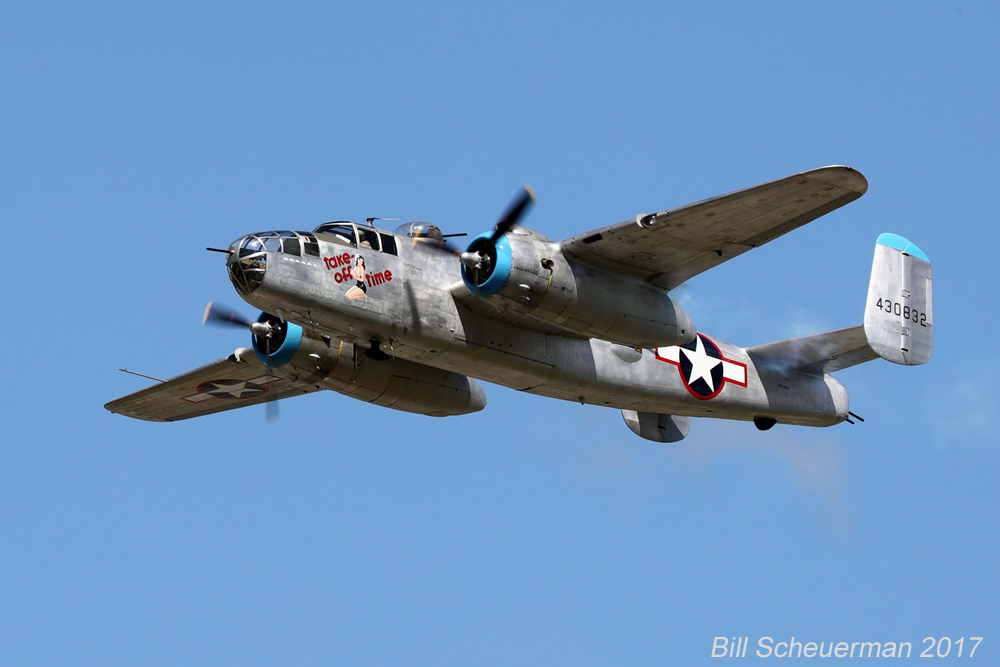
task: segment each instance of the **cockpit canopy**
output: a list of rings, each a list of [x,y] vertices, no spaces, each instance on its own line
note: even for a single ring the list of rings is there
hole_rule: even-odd
[[[397,251],[395,237],[391,234],[376,229],[370,226],[359,225],[348,221],[335,221],[322,224],[314,230],[316,235],[322,240],[361,249],[369,249],[395,255]]]

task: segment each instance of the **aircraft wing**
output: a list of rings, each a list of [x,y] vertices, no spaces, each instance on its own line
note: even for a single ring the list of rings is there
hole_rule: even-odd
[[[863,325],[808,336],[750,347],[746,351],[754,358],[778,367],[810,374],[820,375],[833,372],[879,358],[878,354],[869,346]]]
[[[108,403],[104,407],[111,412],[148,421],[171,422],[300,395],[323,389],[318,385],[287,379],[266,366],[251,351],[247,350],[204,366]]]
[[[671,290],[694,276],[780,236],[860,197],[867,189],[869,183],[861,173],[845,166],[833,166],[813,170],[696,203],[627,221],[566,239],[561,245],[564,252],[586,263],[615,273],[636,275],[659,287]]]

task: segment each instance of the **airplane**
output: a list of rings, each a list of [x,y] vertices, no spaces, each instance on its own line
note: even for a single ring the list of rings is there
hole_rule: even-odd
[[[636,217],[557,242],[518,223],[536,199],[526,185],[493,229],[477,236],[462,251],[437,226],[423,221],[404,224],[392,231],[342,220],[321,224],[311,232],[281,230],[247,234],[222,250],[229,277],[241,299],[262,312],[253,322],[210,302],[203,321],[245,328],[251,335],[251,345],[209,364],[106,404],[110,412],[148,421],[176,421],[328,389],[373,404],[412,413],[441,417],[474,413],[486,407],[486,394],[477,379],[546,397],[618,409],[631,432],[653,442],[678,442],[688,435],[692,416],[748,421],[763,431],[777,424],[825,427],[852,420],[847,390],[832,373],[879,357],[900,365],[925,364],[933,350],[932,273],[928,256],[904,237],[887,232],[878,236],[862,325],[744,348],[701,332],[670,293],[691,278],[789,232],[862,196],[869,187],[864,175],[850,167],[830,165],[688,205]]]

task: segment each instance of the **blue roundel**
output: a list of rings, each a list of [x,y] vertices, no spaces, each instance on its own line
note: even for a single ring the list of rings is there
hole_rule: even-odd
[[[488,279],[477,288],[470,278],[471,269],[463,265],[462,270],[463,281],[470,291],[482,297],[489,297],[500,291],[510,274],[512,265],[512,254],[509,239],[502,235],[495,245],[496,255],[495,265]],[[492,236],[493,232],[486,232],[472,239],[468,247],[468,252],[473,252],[478,242],[483,241],[488,242]]]
[[[290,322],[283,324],[286,328],[285,335],[281,338],[279,347],[269,355],[265,355],[258,345],[257,340],[257,336],[252,336],[252,342],[253,348],[258,357],[266,366],[273,367],[279,367],[285,364],[292,358],[299,347],[303,331],[302,327]],[[271,316],[262,313],[261,319]]]

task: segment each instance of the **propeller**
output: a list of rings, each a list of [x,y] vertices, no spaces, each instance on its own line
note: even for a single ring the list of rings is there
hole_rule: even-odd
[[[459,256],[461,262],[469,271],[472,284],[476,286],[478,296],[478,288],[491,274],[496,255],[496,245],[500,240],[519,220],[531,207],[536,200],[535,193],[529,185],[524,185],[521,192],[514,199],[496,225],[494,233],[487,239],[476,239],[466,252],[462,252]]]
[[[280,419],[280,405],[278,400],[272,400],[265,402],[265,422],[269,424],[274,422]]]
[[[217,305],[213,302],[209,302],[206,307],[203,318],[202,324],[211,324],[219,326],[251,327],[252,322],[244,317],[239,313],[221,305]]]
[[[497,223],[495,231],[489,242],[493,245],[508,231],[514,226],[523,214],[527,212],[536,200],[535,194],[533,190],[528,184],[523,185],[523,191],[511,204],[502,219]]]
[[[209,302],[206,307],[202,324],[239,328],[248,328],[253,334],[258,336],[264,341],[266,348],[266,354],[270,355],[269,343],[274,331],[274,327],[270,322],[250,321],[239,313],[224,306]]]
[[[272,352],[272,344],[276,329],[270,321],[250,321],[241,314],[224,306],[209,302],[204,312],[202,324],[209,324],[232,328],[246,328],[257,337],[257,343],[263,353],[265,359],[269,359]],[[265,417],[266,423],[272,423],[280,417],[280,410],[278,400],[265,402]],[[270,370],[270,365],[265,362]]]

